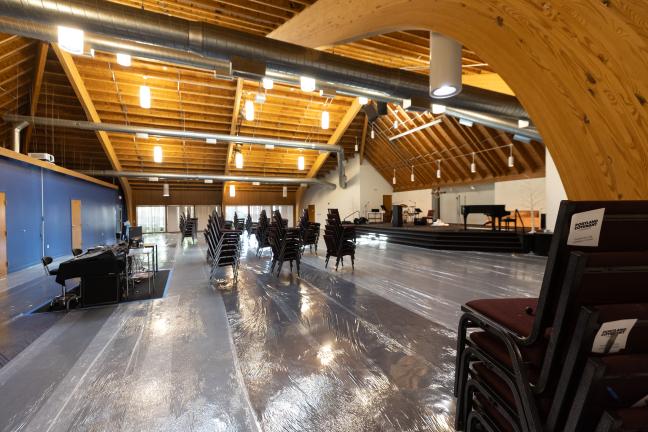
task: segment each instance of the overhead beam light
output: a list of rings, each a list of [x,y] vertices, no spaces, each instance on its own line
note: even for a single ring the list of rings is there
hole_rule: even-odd
[[[145,109],[150,109],[151,107],[151,92],[150,87],[149,87],[145,85],[141,85],[139,90],[140,100],[140,106]]]
[[[261,92],[260,92],[255,95],[255,102],[259,104],[261,104],[265,103],[266,99],[266,94]]]
[[[119,65],[126,67],[130,67],[132,62],[132,59],[130,54],[121,53],[117,53],[116,56],[116,60]]]
[[[394,167],[393,173],[392,184],[395,185],[396,185],[396,170]]]
[[[84,31],[79,29],[62,26],[58,26],[58,43],[61,48],[69,53],[78,55],[83,54],[84,50]]]
[[[372,140],[375,139],[375,134],[374,127],[373,123],[371,124],[370,137]]]
[[[513,144],[511,144],[510,147],[510,154],[508,158],[508,166],[509,168],[513,168],[515,164],[513,153]]]
[[[283,186],[282,190],[282,194],[283,198],[286,198],[288,194],[288,190],[287,186]]]
[[[475,154],[473,151],[472,156],[472,162],[470,166],[470,172],[472,173],[476,173],[477,169],[476,171]]]
[[[423,129],[431,127],[436,125],[442,122],[442,120],[441,119],[437,119],[430,122],[417,127],[412,129],[410,129],[400,134],[390,137],[389,140],[391,142],[400,138],[408,135]]]
[[[468,127],[473,127],[474,124],[473,121],[472,121],[462,118],[459,119],[459,124]]]
[[[266,144],[265,147],[266,150],[272,150],[276,147],[272,144]]]
[[[440,169],[441,159],[437,160],[437,167],[436,174],[436,178],[439,179],[441,178],[441,167]]]
[[[213,184],[214,180],[213,182],[213,179],[205,179],[204,182],[206,184]]]
[[[530,126],[530,121],[526,119],[518,119],[518,128],[522,129]]]
[[[321,128],[325,130],[329,129],[330,123],[330,116],[328,111],[322,111],[321,116]]]
[[[241,152],[239,151],[238,150],[235,154],[235,165],[237,169],[242,169],[243,167],[243,156]]]
[[[262,81],[262,85],[265,90],[272,90],[274,86],[274,82],[272,79],[268,78],[263,78]]]
[[[170,195],[170,191],[169,184],[165,183],[164,185],[163,183],[163,197],[169,197]]]
[[[411,182],[413,182],[415,181],[414,167],[412,164],[411,171],[411,178],[410,176]]]
[[[300,87],[302,91],[307,92],[311,92],[315,91],[316,87],[316,81],[315,79],[310,77],[303,76],[301,77],[300,78]]]
[[[213,138],[206,138],[206,143],[209,144],[217,144],[217,140]]]
[[[256,181],[252,183],[254,186],[260,186],[261,184],[260,182]]]
[[[148,133],[138,132],[137,134],[136,132],[136,137],[142,139],[147,139],[149,138],[149,134]]]
[[[430,32],[430,61],[429,88],[430,96],[437,98],[448,98],[456,95],[460,93],[462,89],[462,45],[455,40],[447,37],[439,33]]]
[[[368,103],[368,98],[364,96],[359,96],[358,99],[358,103],[362,106],[367,105]]]
[[[303,155],[300,155],[298,158],[297,162],[298,170],[303,171],[305,168],[305,160]]]
[[[153,158],[155,163],[162,163],[163,159],[163,151],[161,146],[155,146],[153,150]]]
[[[247,100],[246,99],[244,111],[245,109],[245,119],[248,121],[254,121],[255,115],[254,109],[254,104],[252,100]]]
[[[531,138],[528,137],[523,135],[518,134],[514,134],[513,138],[514,140],[528,144],[531,143]]]
[[[231,184],[230,186],[229,184],[229,196],[233,198],[234,197],[236,196],[236,192],[235,185]]]

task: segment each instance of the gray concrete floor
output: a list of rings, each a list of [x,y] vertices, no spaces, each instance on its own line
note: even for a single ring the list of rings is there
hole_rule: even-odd
[[[177,245],[179,236],[159,235],[161,265],[173,268],[165,298],[73,312],[62,317],[0,370],[0,431],[165,430],[270,431],[451,430],[453,403],[451,396],[453,372],[455,328],[460,304],[473,298],[535,295],[539,289],[545,262],[541,257],[434,251],[365,241],[359,246],[355,272],[346,267],[338,272],[323,269],[323,257],[306,253],[300,279],[286,270],[277,278],[267,275],[268,258],[257,259],[253,253],[245,253],[238,288],[231,285],[226,271],[214,287],[208,284],[203,244],[189,241]]]

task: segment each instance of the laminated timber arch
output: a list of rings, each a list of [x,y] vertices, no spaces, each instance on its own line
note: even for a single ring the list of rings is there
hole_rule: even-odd
[[[432,30],[451,36],[472,49],[495,69],[513,90],[537,127],[554,159],[570,199],[648,199],[648,2],[636,0],[320,0],[271,33],[270,37],[311,47],[323,47],[349,42],[373,35],[406,29]]]

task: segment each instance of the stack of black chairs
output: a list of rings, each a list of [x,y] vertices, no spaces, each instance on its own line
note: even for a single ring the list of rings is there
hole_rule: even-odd
[[[211,265],[210,280],[213,280],[216,276],[219,268],[231,266],[235,283],[238,279],[238,274],[240,254],[240,241],[241,231],[239,230],[225,228],[225,222],[215,209],[209,217],[207,227],[204,233],[208,248],[207,255],[207,260]]]
[[[648,201],[573,202],[562,201],[539,298],[491,299],[475,300],[464,305],[459,327],[455,387],[457,399],[456,430],[463,431],[581,432],[648,431]],[[571,223],[574,214],[605,208],[598,245],[579,245],[569,236],[597,222],[593,215],[583,224]]]
[[[196,240],[198,229],[198,219],[196,218],[187,217],[184,213],[180,215],[180,221],[179,226],[182,236],[182,240],[186,237],[190,237]]]
[[[337,209],[328,209],[327,222],[325,226],[324,238],[327,249],[325,264],[326,268],[331,257],[336,257],[336,271],[340,263],[344,266],[344,256],[351,256],[352,269],[354,266],[356,242],[355,226],[350,224],[342,224],[339,213]]]
[[[245,229],[248,235],[248,237],[253,234],[254,234],[256,230],[257,224],[253,223],[252,220],[251,215],[248,214],[248,215],[245,221]]]
[[[309,246],[310,252],[312,252],[313,245],[317,254],[317,250],[320,232],[320,223],[310,222],[309,220],[308,213],[307,209],[303,209],[299,225],[301,232],[303,247]]]
[[[268,234],[270,222],[269,221],[265,210],[262,210],[260,214],[258,223],[256,228],[255,235],[257,242],[257,257],[260,257],[264,249],[271,247],[268,238]]]
[[[242,231],[245,229],[245,220],[243,219],[238,218],[238,216],[236,212],[234,213],[233,226],[232,228]]]
[[[293,269],[293,263],[296,263],[297,274],[300,275],[300,262],[302,250],[302,244],[300,228],[287,228],[287,221],[282,218],[278,209],[273,212],[273,222],[268,229],[268,241],[272,250],[273,254],[270,270],[271,274],[277,268],[277,277],[280,273],[284,262],[289,261],[291,273]]]

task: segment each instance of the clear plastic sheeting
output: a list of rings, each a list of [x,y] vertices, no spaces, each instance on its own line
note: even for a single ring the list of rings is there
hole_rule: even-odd
[[[249,254],[236,289],[223,294],[240,368],[250,401],[264,431],[452,431],[454,407],[452,392],[454,376],[455,337],[444,328],[384,298],[332,274],[303,264],[300,278],[283,271],[279,279],[267,274],[267,259],[258,259]]]

